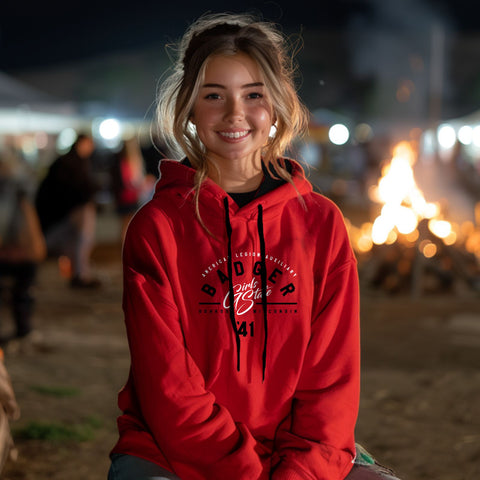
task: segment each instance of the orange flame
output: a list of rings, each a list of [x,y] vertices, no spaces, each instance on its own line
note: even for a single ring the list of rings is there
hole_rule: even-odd
[[[372,223],[364,224],[361,229],[351,229],[352,239],[356,248],[360,252],[369,252],[374,245],[391,244],[397,241],[401,235],[407,242],[416,242],[419,236],[418,225],[422,219],[429,219],[429,230],[449,246],[457,241],[457,234],[453,229],[452,224],[441,218],[440,207],[438,203],[427,202],[422,192],[418,187],[415,181],[413,167],[416,160],[416,155],[410,143],[405,141],[397,144],[393,151],[392,159],[382,170],[382,175],[377,184],[369,188],[369,196],[372,201],[383,204],[381,212]],[[430,245],[426,248],[420,250],[427,256],[432,256],[436,253]]]
[[[421,218],[431,218],[439,214],[439,206],[426,201],[421,190],[417,187],[414,176],[413,168],[415,157],[413,150],[408,142],[401,142],[394,148],[392,161],[384,169],[383,175],[380,179],[376,187],[378,201],[384,204],[380,214],[375,220],[372,227],[372,241],[376,244],[388,243],[394,233],[408,235],[415,231]]]

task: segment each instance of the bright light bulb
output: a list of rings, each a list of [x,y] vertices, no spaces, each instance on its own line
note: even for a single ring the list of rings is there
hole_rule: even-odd
[[[102,121],[99,126],[99,132],[102,137],[106,140],[111,140],[115,139],[119,137],[121,128],[119,122],[115,119],[111,118]]]
[[[448,149],[453,147],[456,141],[456,134],[454,128],[450,125],[444,124],[439,127],[437,134],[437,138],[440,145],[442,147],[445,149]]]
[[[345,144],[348,140],[350,135],[348,129],[345,125],[341,124],[334,124],[329,130],[328,136],[331,142],[336,145],[341,145]]]

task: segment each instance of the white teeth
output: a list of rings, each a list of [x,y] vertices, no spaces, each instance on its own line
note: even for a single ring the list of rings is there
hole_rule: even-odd
[[[248,133],[248,131],[244,131],[240,132],[219,132],[222,136],[233,139],[237,139],[246,136]]]

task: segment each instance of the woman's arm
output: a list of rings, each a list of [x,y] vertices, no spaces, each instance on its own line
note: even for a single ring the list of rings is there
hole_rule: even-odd
[[[177,258],[176,242],[165,233],[170,228],[167,221],[144,234],[146,223],[137,216],[129,227],[124,249],[124,308],[132,365],[132,377],[143,420],[174,471],[181,478],[194,480],[198,479],[223,480],[227,479],[250,480],[262,478],[263,466],[256,451],[257,443],[244,425],[237,424],[225,408],[217,404],[213,394],[206,390],[203,376],[185,346],[179,314],[166,270],[164,258]]]
[[[314,309],[311,336],[300,378],[294,397],[291,414],[279,428],[275,443],[276,452],[281,460],[271,476],[276,480],[298,480],[302,479],[317,480],[343,480],[353,465],[355,454],[354,431],[358,410],[359,394],[359,292],[356,262],[345,239],[343,248],[346,260],[327,275]]]

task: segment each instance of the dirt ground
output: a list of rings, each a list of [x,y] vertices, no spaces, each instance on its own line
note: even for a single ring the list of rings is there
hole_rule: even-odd
[[[421,296],[415,300],[410,295],[388,296],[383,292],[362,290],[362,385],[361,406],[356,438],[383,463],[392,467],[403,480],[477,480],[480,476],[480,297],[471,293]],[[116,245],[105,245],[95,251],[95,265],[105,286],[99,291],[72,291],[60,276],[56,262],[50,259],[41,265],[37,290],[38,305],[34,324],[42,337],[40,342],[7,351],[6,361],[22,411],[21,418],[12,424],[18,455],[17,462],[9,461],[3,475],[4,480],[105,480],[109,464],[108,453],[117,437],[115,419],[117,415],[116,395],[126,378],[129,362],[120,302],[121,288],[120,248]],[[8,323],[2,310],[2,329]]]

